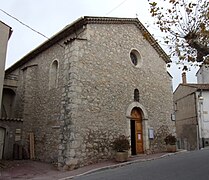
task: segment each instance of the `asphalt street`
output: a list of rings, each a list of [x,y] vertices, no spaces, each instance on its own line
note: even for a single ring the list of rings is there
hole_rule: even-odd
[[[155,160],[135,163],[121,167],[105,170],[82,176],[73,178],[79,180],[209,180],[209,149],[205,149],[203,150],[181,153],[174,155]]]

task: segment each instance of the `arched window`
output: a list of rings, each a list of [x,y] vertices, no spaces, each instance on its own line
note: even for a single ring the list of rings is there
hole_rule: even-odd
[[[140,90],[136,89],[134,91],[134,101],[140,102],[139,101],[139,91]]]
[[[51,65],[50,70],[50,74],[49,79],[50,77],[49,82],[49,87],[50,89],[53,88],[57,87],[58,81],[58,61],[56,60],[54,60]]]

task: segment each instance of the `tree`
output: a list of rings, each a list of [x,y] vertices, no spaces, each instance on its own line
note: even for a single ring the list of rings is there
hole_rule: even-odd
[[[158,0],[154,1],[148,0],[150,5],[150,12],[152,16],[155,20],[155,23],[159,28],[165,35],[163,38],[164,43],[168,46],[168,53],[171,58],[177,57],[177,62],[184,65],[187,61],[191,64],[209,63],[209,0]],[[184,68],[188,68],[185,65]]]

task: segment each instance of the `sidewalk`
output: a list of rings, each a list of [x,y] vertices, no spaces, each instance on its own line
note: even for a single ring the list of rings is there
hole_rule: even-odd
[[[0,180],[20,179],[22,180],[26,179],[41,180],[62,180],[73,179],[73,177],[78,176],[79,176],[97,171],[102,170],[119,167],[119,166],[123,166],[134,163],[139,162],[147,161],[161,158],[167,156],[172,155],[177,153],[159,153],[157,154],[153,154],[147,155],[143,154],[135,156],[130,157],[128,161],[123,163],[118,163],[113,160],[110,160],[94,164],[70,171],[58,171],[55,166],[51,164],[43,163],[44,162],[26,160],[6,161],[0,161]]]

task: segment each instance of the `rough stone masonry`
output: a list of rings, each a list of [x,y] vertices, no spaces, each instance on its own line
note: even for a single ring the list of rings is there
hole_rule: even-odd
[[[11,68],[6,71],[6,75],[15,74],[19,77],[16,92],[16,100],[14,106],[14,112],[23,119],[23,137],[22,142],[27,148],[28,144],[28,133],[33,132],[35,136],[35,153],[36,159],[49,162],[56,162],[60,168],[68,169],[72,169],[114,157],[114,152],[111,145],[114,139],[123,134],[129,137],[131,132],[129,112],[131,106],[139,108],[142,113],[143,141],[144,153],[162,151],[164,147],[163,140],[168,133],[175,133],[174,123],[170,118],[173,111],[171,78],[166,69],[166,55],[143,26],[137,19],[125,18],[112,18],[84,17],[71,24],[58,33],[48,41],[43,44],[26,56]],[[129,53],[137,52],[136,64],[133,63]],[[154,128],[154,139],[149,139],[148,128]],[[134,96],[134,91],[136,88],[139,93],[139,101],[135,103]]]

